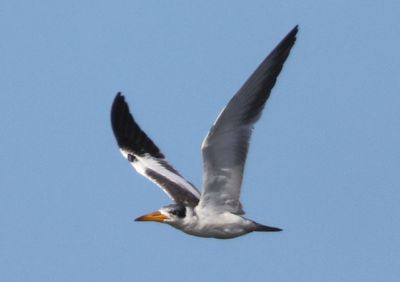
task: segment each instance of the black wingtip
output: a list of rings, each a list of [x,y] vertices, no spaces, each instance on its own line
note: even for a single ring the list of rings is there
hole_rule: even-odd
[[[118,109],[119,108],[123,107],[123,106],[126,102],[125,103],[125,98],[122,94],[122,92],[118,92],[115,97],[112,106],[112,116],[114,115],[115,117],[116,112]]]
[[[296,36],[299,30],[299,26],[297,25],[295,25],[292,29],[281,41],[271,53],[270,56],[274,53],[278,52],[282,52],[283,54],[287,53],[285,54],[287,55],[283,55],[282,65],[286,59],[289,54],[290,50],[296,41]]]
[[[125,101],[125,99],[121,92],[118,92],[113,101],[111,109],[111,120],[112,128],[118,144],[120,147],[127,144],[123,144],[125,140],[124,139],[125,132],[124,128],[126,123],[129,118],[129,110],[128,106]]]
[[[276,46],[257,68],[245,83],[239,90],[237,94],[230,100],[233,101],[242,95],[246,96],[248,106],[246,111],[242,111],[242,121],[248,124],[256,122],[260,117],[266,102],[270,95],[272,89],[276,83],[277,79],[290,52],[296,41],[296,37],[299,27],[297,24],[287,34]]]
[[[295,25],[295,26],[291,31],[289,34],[293,34],[291,35],[294,36],[296,40],[296,36],[299,30],[299,25]]]
[[[124,97],[121,92],[118,92],[114,99],[111,109],[111,120],[112,128],[118,144],[121,149],[126,149],[130,151],[135,154],[140,155],[147,153],[157,158],[165,158],[158,148],[146,134],[141,129],[134,119],[130,112],[129,107]]]
[[[294,44],[297,38],[296,37],[297,34],[299,30],[299,25],[295,25],[292,29],[281,41],[275,49],[279,49],[279,46],[283,45],[287,45],[287,50],[288,48],[290,52],[291,47],[294,45]]]
[[[114,99],[114,104],[115,102],[115,101],[121,99],[121,97],[124,101],[124,95],[123,97],[122,92],[119,91],[119,93],[118,91]]]
[[[297,36],[295,35],[297,34],[299,29],[299,25],[297,23],[297,26],[296,24],[288,34],[289,37]]]

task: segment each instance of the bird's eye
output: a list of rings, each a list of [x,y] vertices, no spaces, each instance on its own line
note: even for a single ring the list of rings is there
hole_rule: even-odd
[[[180,218],[181,218],[185,217],[186,213],[186,212],[185,208],[181,209],[178,209],[170,210],[169,213]]]

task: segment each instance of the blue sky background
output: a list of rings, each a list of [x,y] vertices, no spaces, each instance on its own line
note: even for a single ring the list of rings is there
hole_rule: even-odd
[[[400,1],[22,1],[2,1],[0,5],[0,117],[1,135],[0,160],[0,281],[398,281],[400,274]],[[284,232],[272,234],[259,233],[225,241],[192,237],[162,224],[133,222],[134,218],[169,203],[168,198],[154,185],[136,174],[119,153],[110,127],[109,114],[111,103],[117,91],[123,91],[137,120],[160,147],[174,166],[197,186],[201,186],[201,142],[220,110],[262,60],[295,24],[301,25],[298,40],[253,135],[246,171],[242,197],[247,216],[262,223],[283,228]]]

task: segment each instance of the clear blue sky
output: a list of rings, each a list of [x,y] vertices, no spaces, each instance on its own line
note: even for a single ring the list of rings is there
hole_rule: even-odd
[[[0,125],[1,131],[0,164],[0,281],[398,281],[400,272],[400,1],[95,1],[28,1],[2,1],[0,8]],[[197,186],[201,186],[201,142],[220,110],[260,62],[295,24],[301,25],[298,40],[273,92],[262,118],[256,126],[249,155],[243,189],[243,203],[249,217],[262,223],[283,228],[283,232],[274,234],[256,233],[232,240],[225,241],[192,237],[163,224],[133,222],[134,218],[169,203],[169,199],[153,184],[136,174],[119,153],[110,126],[109,114],[111,103],[117,91],[123,91],[139,123],[156,142],[176,168]]]

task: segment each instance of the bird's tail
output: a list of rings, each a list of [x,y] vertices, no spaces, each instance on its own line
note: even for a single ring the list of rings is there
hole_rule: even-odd
[[[272,227],[264,225],[254,222],[255,225],[254,230],[254,231],[269,232],[278,232],[283,230],[281,229],[276,227]]]

